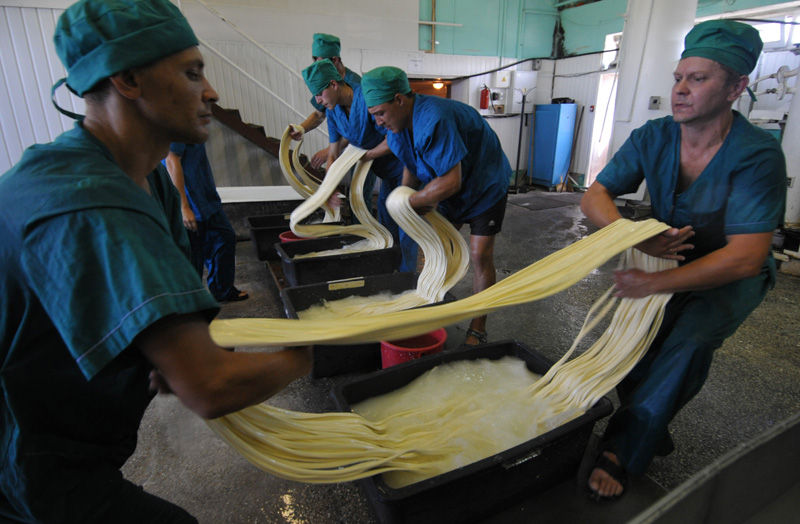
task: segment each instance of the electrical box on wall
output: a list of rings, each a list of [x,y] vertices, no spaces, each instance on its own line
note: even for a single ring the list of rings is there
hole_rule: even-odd
[[[532,113],[534,104],[534,90],[536,86],[538,72],[534,71],[513,71],[511,74],[511,85],[509,91],[510,102],[507,107],[510,113]],[[522,108],[522,97],[523,91],[526,95],[525,102],[525,109]]]
[[[511,71],[505,70],[494,72],[492,79],[492,87],[499,88],[506,88],[510,86]]]
[[[649,99],[649,104],[648,109],[651,110],[659,110],[661,106],[661,97],[659,96],[650,96]]]

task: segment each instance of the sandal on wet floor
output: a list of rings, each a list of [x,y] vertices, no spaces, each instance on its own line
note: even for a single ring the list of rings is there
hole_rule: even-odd
[[[597,469],[601,469],[621,485],[623,489],[622,493],[617,495],[605,496],[600,494],[587,485],[587,489],[589,493],[589,498],[597,502],[610,502],[618,499],[627,492],[627,475],[623,467],[615,463],[602,452],[601,452],[596,460],[592,470]]]
[[[469,338],[471,336],[477,339],[480,344],[486,344],[488,341],[488,337],[487,333],[475,330],[469,328],[466,332],[466,338]],[[467,344],[465,340],[465,345],[473,345],[471,344]]]
[[[234,287],[230,291],[226,296],[216,300],[221,303],[242,301],[249,298],[249,294]]]

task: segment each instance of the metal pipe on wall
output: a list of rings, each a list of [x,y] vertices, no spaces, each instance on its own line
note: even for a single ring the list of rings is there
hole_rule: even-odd
[[[800,228],[800,149],[794,146],[800,142],[800,89],[795,89],[790,106],[782,140],[783,148],[786,160],[787,175],[791,184],[787,190],[785,221],[786,227]]]

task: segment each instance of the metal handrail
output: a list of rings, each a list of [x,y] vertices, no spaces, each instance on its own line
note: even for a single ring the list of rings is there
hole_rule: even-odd
[[[292,104],[288,102],[248,72],[206,41],[198,38],[200,43],[218,57],[224,61],[278,101],[292,112],[302,118],[307,116],[296,109]],[[210,6],[203,0],[194,0],[220,20],[228,25],[241,36],[254,45],[260,50],[271,58],[285,69],[292,75],[304,83],[302,76],[282,60],[229,20],[222,15],[219,11]],[[327,131],[320,126],[315,129],[328,137]]]

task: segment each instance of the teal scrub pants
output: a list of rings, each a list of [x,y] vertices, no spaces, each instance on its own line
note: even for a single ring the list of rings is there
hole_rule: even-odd
[[[668,432],[668,425],[679,409],[698,393],[707,377],[714,351],[730,336],[761,301],[773,282],[766,268],[760,275],[738,281],[710,290],[675,294],[668,304],[659,333],[645,356],[620,384],[617,389],[622,404],[610,420],[603,439],[603,448],[615,453],[628,473],[635,476],[643,474],[656,454],[666,456],[672,449],[672,442]]]

